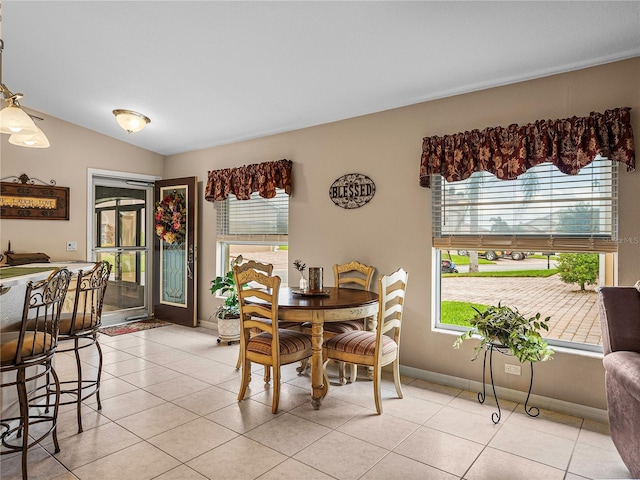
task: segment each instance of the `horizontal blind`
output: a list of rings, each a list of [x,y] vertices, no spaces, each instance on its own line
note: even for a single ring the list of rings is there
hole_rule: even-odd
[[[281,242],[286,242],[288,233],[289,195],[282,189],[277,189],[275,198],[266,199],[255,194],[248,200],[238,200],[233,196],[229,196],[225,201],[215,201],[217,218],[216,227],[218,240],[229,241]]]
[[[599,157],[575,175],[565,175],[550,163],[538,165],[514,180],[500,180],[488,172],[477,172],[464,181],[448,183],[439,175],[433,176],[433,245],[438,248],[455,248],[478,249],[485,248],[533,251],[587,251],[608,252],[617,250],[617,163]]]

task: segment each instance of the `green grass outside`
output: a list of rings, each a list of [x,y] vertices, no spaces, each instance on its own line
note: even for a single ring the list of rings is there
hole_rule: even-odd
[[[442,277],[515,277],[539,277],[544,278],[552,276],[558,273],[558,269],[552,268],[553,269],[537,270],[523,270],[503,271],[487,272],[448,274],[442,273]]]
[[[441,255],[441,259],[446,260],[451,259],[456,265],[456,266],[461,265],[469,265],[470,261],[470,257],[452,254],[450,259],[449,254],[448,255],[444,250]],[[489,261],[483,258],[478,258],[478,265],[485,264],[495,264],[495,261]]]
[[[542,259],[547,260],[547,256],[545,255],[528,255],[527,258],[538,259]],[[558,256],[552,255],[549,258],[549,260],[554,261],[558,260]]]
[[[475,316],[477,312],[471,307],[474,307],[481,311],[485,310],[489,307],[488,305],[454,301],[441,301],[441,323],[450,324],[469,327],[470,325],[469,320]]]

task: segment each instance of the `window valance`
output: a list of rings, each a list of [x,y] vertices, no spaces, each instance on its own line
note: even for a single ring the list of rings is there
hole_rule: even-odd
[[[227,199],[229,194],[234,194],[238,200],[248,200],[253,192],[257,192],[262,198],[272,198],[276,196],[276,188],[284,189],[287,194],[291,195],[291,181],[292,161],[284,159],[277,161],[248,165],[236,168],[232,168],[209,171],[205,194],[205,199],[212,202]]]
[[[550,162],[565,174],[575,175],[583,167],[591,163],[598,154],[626,165],[628,171],[635,171],[635,145],[630,119],[630,108],[624,107],[599,113],[593,112],[587,117],[575,117],[557,120],[541,120],[521,126],[513,124],[508,127],[494,127],[457,133],[452,135],[424,137],[420,168],[420,186],[430,187],[430,174],[440,174],[449,182],[464,180],[477,171],[487,171],[504,180],[512,180],[538,164]]]

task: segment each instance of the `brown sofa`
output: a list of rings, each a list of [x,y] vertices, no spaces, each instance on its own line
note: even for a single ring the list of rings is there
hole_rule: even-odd
[[[635,287],[602,287],[599,291],[599,304],[603,343],[606,391],[609,421],[612,439],[622,459],[634,478],[640,478],[640,291]]]

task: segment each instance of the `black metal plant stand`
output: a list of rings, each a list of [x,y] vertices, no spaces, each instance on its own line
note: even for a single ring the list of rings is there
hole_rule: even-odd
[[[500,423],[501,415],[501,410],[496,392],[493,376],[493,369],[492,364],[493,352],[496,351],[504,355],[509,355],[509,348],[501,344],[488,343],[484,353],[482,383],[483,381],[482,392],[478,392],[478,399],[479,403],[483,404],[486,398],[486,384],[485,380],[486,376],[486,366],[487,354],[489,354],[489,368],[491,385],[498,410],[499,411],[492,414],[492,420],[494,424]],[[537,417],[540,412],[538,407],[528,405],[528,403],[531,393],[534,375],[533,366],[533,362],[530,362],[530,381],[528,393],[524,406],[525,413],[532,417]]]

